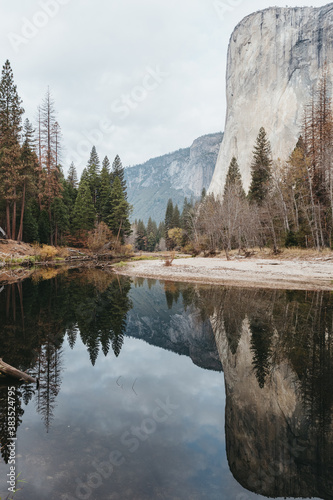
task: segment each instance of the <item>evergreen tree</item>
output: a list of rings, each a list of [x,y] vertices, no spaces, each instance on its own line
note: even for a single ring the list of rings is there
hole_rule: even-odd
[[[30,243],[39,242],[39,236],[38,223],[35,217],[34,216],[33,211],[31,207],[31,204],[28,204],[26,208],[24,213],[23,226],[23,240],[26,242]]]
[[[151,219],[151,217],[150,216],[147,225],[147,250],[152,253],[155,249],[157,242],[158,244],[157,231],[158,233],[156,222]]]
[[[112,185],[114,181],[117,176],[120,180],[121,185],[126,199],[127,199],[127,187],[125,177],[125,170],[123,166],[119,156],[117,155],[114,160],[112,165],[111,176],[111,183]]]
[[[48,212],[44,210],[42,210],[39,217],[38,224],[38,232],[39,242],[42,244],[47,244],[49,243],[50,231],[51,233],[50,223],[49,219]]]
[[[74,163],[72,162],[69,168],[68,172],[67,181],[69,184],[73,189],[77,189],[78,187],[78,181],[77,172]]]
[[[145,251],[146,250],[147,240],[147,235],[145,226],[143,221],[139,220],[137,224],[136,234],[136,238],[135,243],[137,250],[141,251]]]
[[[52,227],[52,213],[51,206],[55,197],[60,197],[62,186],[60,170],[58,160],[59,150],[60,146],[59,142],[60,138],[59,127],[55,119],[56,111],[55,113],[54,102],[49,88],[46,93],[40,109],[39,151],[41,151],[39,177],[39,188],[38,193],[41,209],[48,210],[50,230]],[[50,243],[53,244],[53,235],[51,231],[50,236]]]
[[[165,233],[166,245],[168,249],[170,246],[170,240],[168,236],[168,232],[173,226],[173,215],[174,211],[172,199],[169,199],[168,202],[165,215]]]
[[[54,244],[57,245],[58,243],[58,237],[60,237],[60,241],[62,242],[63,233],[67,232],[69,229],[69,225],[70,225],[68,209],[63,199],[56,197],[53,201],[51,206],[53,218],[53,226],[55,237]]]
[[[15,240],[16,234],[16,216],[17,202],[22,181],[21,149],[20,147],[21,125],[22,115],[24,111],[21,105],[22,103],[18,95],[16,86],[14,83],[13,73],[8,59],[3,66],[0,84],[0,193],[5,201],[6,207],[6,225],[7,235]]]
[[[38,159],[35,152],[34,129],[27,118],[24,123],[24,130],[23,135],[24,141],[21,149],[22,177],[21,207],[20,223],[17,240],[21,241],[23,237],[24,218],[26,206],[26,199],[36,195],[37,176],[38,166]]]
[[[238,193],[241,197],[245,198],[245,194],[242,183],[242,180],[237,160],[234,156],[230,163],[226,179],[224,191],[224,195],[225,197],[228,191],[232,186],[234,194]]]
[[[179,209],[177,204],[174,208],[173,212],[172,221],[172,228],[179,228],[181,224],[180,219],[180,214]]]
[[[165,215],[165,232],[167,237],[168,230],[172,228],[173,219],[173,215],[174,211],[172,199],[169,199],[168,202]]]
[[[183,232],[183,238],[182,245],[185,246],[191,238],[192,232],[191,213],[193,209],[192,203],[188,201],[186,197],[185,198],[181,215],[180,222],[180,227],[182,228]]]
[[[100,176],[100,191],[98,203],[98,210],[101,221],[105,222],[108,215],[107,210],[107,205],[111,190],[110,175],[110,163],[106,155],[103,161],[103,164]]]
[[[124,238],[131,233],[131,225],[129,219],[131,208],[130,204],[127,202],[126,197],[122,188],[120,179],[118,176],[114,179],[106,207],[107,214],[106,222],[115,237],[119,238],[122,243],[124,243]]]
[[[108,158],[108,156],[105,156],[102,163],[102,168],[105,167],[105,169],[108,171],[110,178],[111,181],[111,166],[110,162]]]
[[[262,126],[257,137],[253,153],[253,160],[251,166],[251,171],[252,179],[248,196],[251,202],[255,202],[260,206],[262,204],[268,193],[271,176],[271,167],[272,163],[271,154],[271,147],[267,137],[265,129]]]
[[[86,172],[82,176],[80,182],[77,196],[74,207],[73,220],[73,227],[74,231],[87,231],[91,230],[94,226],[95,220],[95,211],[93,201],[91,194],[90,188],[86,178],[87,177]]]
[[[90,188],[92,198],[95,209],[97,205],[98,193],[100,185],[100,163],[98,155],[95,146],[93,146],[91,152],[89,160],[86,168],[89,188]]]

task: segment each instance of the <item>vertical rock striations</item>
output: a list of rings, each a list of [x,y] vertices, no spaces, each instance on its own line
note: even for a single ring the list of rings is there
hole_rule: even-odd
[[[232,34],[229,44],[226,81],[227,89],[227,112],[224,136],[210,188],[211,192],[218,194],[222,192],[228,167],[232,157],[237,156],[241,171],[245,190],[249,188],[251,177],[250,167],[255,140],[261,126],[265,127],[272,146],[273,159],[286,159],[293,149],[300,134],[304,106],[308,101],[326,62],[331,75],[333,71],[333,2],[321,8],[270,8],[250,15],[239,23]]]
[[[196,199],[200,197],[203,188],[207,189],[210,185],[223,135],[221,132],[203,136],[195,140],[191,147],[179,150],[160,157],[151,159],[143,164],[130,167],[125,170],[125,176],[128,188],[128,201],[135,207],[132,216],[132,220],[142,218],[146,223],[150,216],[158,222],[164,220],[167,203],[169,198],[173,199],[174,204],[179,204],[180,211],[185,197]]]

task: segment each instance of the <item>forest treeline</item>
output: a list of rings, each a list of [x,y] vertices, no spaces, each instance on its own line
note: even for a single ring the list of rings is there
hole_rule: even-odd
[[[228,259],[230,250],[235,249],[246,252],[249,248],[270,246],[276,254],[280,248],[293,246],[319,249],[332,248],[333,208],[333,130],[332,103],[328,74],[326,68],[309,103],[305,106],[303,122],[299,139],[287,162],[272,158],[271,147],[264,127],[260,129],[254,146],[251,167],[251,182],[248,194],[245,194],[237,158],[232,158],[227,173],[223,196],[217,197],[212,194],[203,197],[200,202],[184,207],[180,224],[177,228],[170,223],[170,206],[167,210],[165,221],[168,247],[182,247],[191,253],[225,251]]]
[[[86,245],[90,231],[96,230],[96,237],[102,235],[108,239],[123,243],[125,237],[131,233],[129,218],[131,207],[127,200],[126,183],[124,179],[124,169],[118,154],[111,165],[109,160],[106,156],[101,164],[96,150],[93,146],[90,156],[79,183],[74,163],[70,165],[66,179],[61,164],[62,145],[61,140],[61,130],[56,118],[55,106],[49,89],[37,110],[36,127],[27,118],[21,123],[24,112],[21,99],[18,94],[9,60],[3,66],[0,84],[0,226],[4,228],[8,237],[19,241],[36,242],[56,245],[61,244]]]

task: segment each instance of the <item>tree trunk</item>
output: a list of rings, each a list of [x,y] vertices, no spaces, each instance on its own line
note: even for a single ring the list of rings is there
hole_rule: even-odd
[[[20,225],[18,234],[17,239],[18,241],[22,241],[23,237],[23,222],[25,207],[25,197],[26,185],[26,181],[24,181],[23,191],[22,200],[21,214],[20,221]]]
[[[10,215],[10,204],[8,199],[6,202],[6,214],[7,234],[8,238],[11,238],[11,232]]]
[[[50,244],[52,247],[53,243],[53,239],[52,222],[52,218],[51,209],[50,206],[48,211],[49,215],[50,231]]]
[[[17,369],[6,363],[0,357],[0,371],[8,375],[23,381],[28,382],[36,383],[36,379],[35,379],[29,375]]]
[[[13,210],[12,227],[12,239],[15,240],[16,238],[16,208],[17,204],[16,197],[16,188],[14,188],[14,199]]]

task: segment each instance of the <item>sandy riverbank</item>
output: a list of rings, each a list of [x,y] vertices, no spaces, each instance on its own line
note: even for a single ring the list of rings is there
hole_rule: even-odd
[[[222,258],[182,258],[174,260],[171,267],[165,267],[163,260],[145,260],[129,263],[125,266],[116,268],[116,273],[124,275],[157,279],[208,284],[216,284],[234,286],[281,289],[325,290],[333,291],[333,256],[324,259],[298,260],[258,259],[254,258],[228,261]]]

